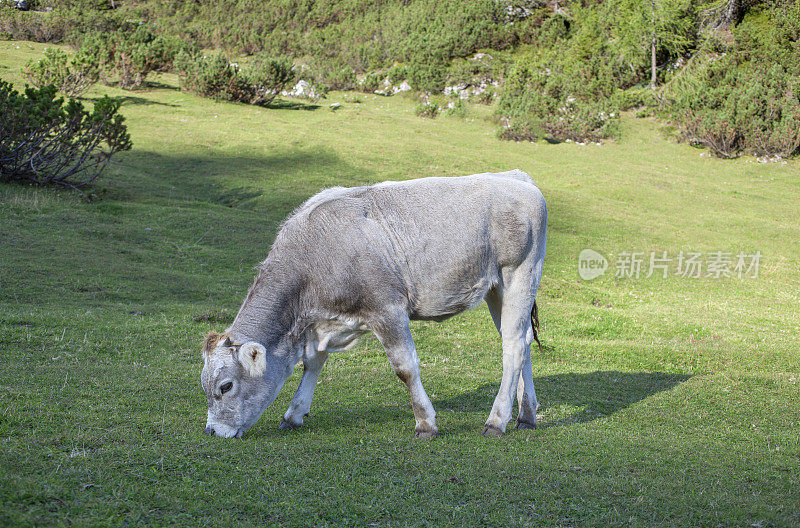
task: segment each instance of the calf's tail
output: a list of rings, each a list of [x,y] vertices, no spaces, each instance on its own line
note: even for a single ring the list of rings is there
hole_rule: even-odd
[[[533,332],[533,336],[539,348],[540,353],[542,350],[542,346],[538,337],[539,324],[538,313],[538,308],[535,300],[534,302],[531,314],[531,319]]]

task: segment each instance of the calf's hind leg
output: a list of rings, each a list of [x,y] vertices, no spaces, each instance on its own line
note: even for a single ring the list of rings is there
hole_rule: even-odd
[[[504,433],[511,416],[514,398],[521,380],[523,389],[519,395],[521,422],[525,424],[531,423],[535,424],[535,400],[530,355],[530,344],[533,340],[533,330],[531,324],[531,313],[533,299],[530,276],[519,269],[504,276],[506,286],[500,295],[495,292],[486,297],[495,323],[499,320],[499,330],[502,338],[503,356],[503,373],[499,390],[483,432],[487,436],[498,436]]]
[[[526,339],[527,343],[521,375],[517,389],[517,397],[519,408],[516,427],[518,429],[531,429],[536,427],[536,413],[539,407],[533,382],[530,345],[533,340],[532,329],[530,339]]]
[[[398,376],[406,385],[410,393],[413,411],[415,418],[415,437],[422,438],[429,438],[435,436],[438,432],[435,421],[436,414],[427,394],[422,386],[419,369],[419,361],[409,326],[409,319],[405,316],[396,318],[391,324],[385,324],[375,330],[376,335],[384,347],[391,365]]]
[[[539,407],[533,382],[530,346],[534,342],[532,326],[526,334],[526,341],[527,345],[524,352],[524,359],[517,389],[517,398],[519,409],[516,428],[536,428],[536,413]],[[486,300],[489,310],[498,332],[502,336],[501,328],[502,316],[502,295],[499,289],[495,288],[487,294]]]

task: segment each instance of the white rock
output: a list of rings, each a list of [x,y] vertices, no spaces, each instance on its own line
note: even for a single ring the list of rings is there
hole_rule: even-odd
[[[319,97],[316,91],[310,83],[304,80],[300,80],[288,94],[289,96],[296,97],[304,97],[312,99]]]

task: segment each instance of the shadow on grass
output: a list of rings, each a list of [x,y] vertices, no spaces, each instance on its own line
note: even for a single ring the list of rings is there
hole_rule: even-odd
[[[211,200],[212,202],[229,207],[238,208],[248,208],[253,206],[257,199],[263,195],[263,191],[252,187],[245,186],[219,191]]]
[[[588,422],[614,413],[660,392],[669,390],[690,378],[689,375],[654,372],[639,372],[598,371],[590,373],[567,373],[535,378],[534,384],[541,408],[539,412],[544,414],[544,420],[538,425],[542,428]],[[447,399],[440,399],[432,403],[436,408],[458,411],[472,411],[485,407],[487,400],[493,401],[500,384],[485,384],[472,391]]]
[[[264,107],[266,108],[273,109],[296,110],[313,111],[319,109],[320,105],[302,102],[277,98]]]
[[[153,80],[149,80],[145,82],[146,88],[161,89],[172,90],[176,91],[180,91],[180,87],[173,84],[169,84],[162,82]]]
[[[237,308],[253,276],[251,267],[265,258],[280,222],[301,203],[323,188],[335,185],[356,186],[371,180],[372,172],[349,164],[333,151],[317,147],[278,147],[265,154],[236,155],[201,147],[188,152],[174,151],[167,155],[135,148],[116,156],[96,187],[87,189],[99,195],[91,207],[75,207],[68,203],[53,209],[60,229],[56,230],[33,215],[12,235],[20,240],[36,240],[37,251],[13,251],[13,257],[3,260],[2,270],[17,269],[8,276],[24,275],[26,279],[14,287],[15,303],[51,303],[59,310],[76,305],[107,306],[132,305],[123,309],[147,313],[159,310],[162,303],[199,303],[205,308]],[[214,302],[208,303],[210,291],[231,291],[230,297],[214,296]],[[58,235],[58,252],[45,251],[55,243]],[[137,273],[130,273],[134,262]]]
[[[131,95],[124,95],[126,96],[115,97],[115,99],[121,100],[123,107],[131,105],[153,106],[176,107],[179,105],[156,101],[152,99]],[[102,98],[98,97],[84,97],[81,99],[89,101],[96,102]]]
[[[171,156],[135,149],[118,154],[110,168],[126,173],[126,178],[114,178],[111,198],[131,201],[158,199],[213,203],[230,207],[248,209],[268,207],[273,211],[285,215],[312,195],[323,188],[335,185],[346,186],[359,186],[370,180],[371,172],[350,165],[330,150],[315,148],[278,148],[274,154],[263,156],[232,156],[219,152],[195,152],[187,155]]]
[[[669,390],[692,377],[688,375],[653,372],[632,373],[613,371],[598,371],[590,373],[567,373],[535,378],[535,386],[544,415],[539,424],[539,429],[589,422],[614,413],[660,392]],[[313,405],[308,425],[295,431],[279,430],[272,424],[256,428],[247,435],[255,437],[272,437],[296,433],[301,435],[306,426],[320,430],[347,429],[357,430],[378,424],[396,422],[400,431],[407,432],[409,424],[413,425],[413,416],[409,400],[380,403],[372,401],[357,405],[337,405],[315,412]],[[439,398],[433,401],[434,408],[439,412],[474,413],[484,415],[476,422],[461,426],[454,424],[440,428],[440,436],[467,432],[480,432],[498,389],[498,384],[486,383],[469,392],[462,393],[451,398]],[[514,430],[516,415],[506,428],[509,433]],[[317,417],[316,412],[325,415]]]
[[[123,101],[123,106],[130,105],[138,105],[149,106],[153,105],[171,107],[176,107],[180,106],[175,104],[169,103],[160,102],[152,99],[130,95],[131,96],[124,96],[119,98]]]

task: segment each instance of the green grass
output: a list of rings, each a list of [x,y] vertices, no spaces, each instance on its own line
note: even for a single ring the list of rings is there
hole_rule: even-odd
[[[1,525],[372,526],[800,526],[800,354],[798,350],[800,286],[800,172],[796,164],[760,164],[749,158],[723,162],[703,156],[701,151],[662,139],[655,121],[624,118],[622,140],[597,147],[498,142],[487,109],[471,107],[468,118],[417,119],[411,99],[358,95],[359,104],[336,92],[317,106],[287,100],[270,109],[214,102],[177,91],[175,77],[163,74],[146,90],[130,92],[98,86],[88,96],[121,95],[135,148],[116,157],[89,204],[73,192],[0,184],[0,521]],[[241,442],[203,436],[206,404],[199,382],[201,336],[224,325],[194,320],[235,313],[282,220],[299,202],[324,187],[428,176],[457,175],[515,168],[529,172],[547,197],[550,215],[548,254],[539,301],[545,351],[533,353],[534,376],[544,415],[538,431],[513,431],[498,440],[479,436],[500,380],[500,342],[484,306],[444,322],[414,324],[424,383],[439,414],[440,438],[415,442],[408,395],[373,338],[331,358],[323,372],[307,427],[287,433],[276,428],[300,377],[294,374],[279,397]],[[759,251],[764,255],[758,279],[614,279],[614,260],[621,251],[716,251]],[[0,41],[0,77],[21,84],[20,65],[43,50],[41,45]],[[577,276],[577,254],[588,246],[608,256],[613,270],[588,283]]]

